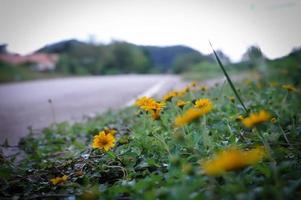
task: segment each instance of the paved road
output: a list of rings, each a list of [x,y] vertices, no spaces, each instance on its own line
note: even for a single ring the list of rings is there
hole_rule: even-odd
[[[161,90],[163,85],[165,87],[172,86],[179,82],[180,78],[176,76],[152,75],[121,75],[119,76],[107,76],[91,77],[71,78],[48,80],[24,82],[22,83],[4,84],[0,85],[0,140],[1,144],[7,137],[10,145],[14,145],[18,143],[19,138],[28,134],[28,127],[30,126],[35,130],[39,130],[49,125],[53,122],[73,121],[79,121],[83,119],[83,116],[90,116],[96,113],[100,113],[110,109],[114,109],[119,108],[127,104],[134,98],[147,91],[148,95],[153,95],[157,90]],[[48,103],[51,98],[52,104]]]

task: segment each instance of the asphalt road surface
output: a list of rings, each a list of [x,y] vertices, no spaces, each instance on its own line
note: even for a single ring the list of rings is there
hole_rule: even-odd
[[[145,94],[151,96],[163,88],[174,85],[180,81],[179,76],[159,75],[121,75],[119,76],[104,76],[92,77],[68,78],[49,80],[31,81],[19,83],[5,84],[0,85],[0,143],[2,144],[6,137],[10,145],[16,145],[20,138],[28,134],[28,126],[38,132],[43,128],[49,126],[51,123],[67,121],[71,122],[80,121],[86,116],[92,116],[98,113],[101,113],[109,109],[116,109],[130,104],[137,97]]]

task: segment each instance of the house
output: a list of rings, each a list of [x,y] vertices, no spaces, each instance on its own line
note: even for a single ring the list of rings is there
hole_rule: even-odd
[[[55,69],[59,58],[58,55],[54,54],[38,53],[36,53],[24,56],[18,54],[6,53],[0,53],[0,61],[3,61],[13,65],[28,64],[33,70],[40,71],[50,71]]]
[[[27,62],[33,63],[32,67],[33,67],[34,70],[39,71],[49,71],[54,70],[58,61],[58,55],[52,54],[38,53],[34,53],[36,54],[30,54],[32,55],[25,56],[25,58]]]

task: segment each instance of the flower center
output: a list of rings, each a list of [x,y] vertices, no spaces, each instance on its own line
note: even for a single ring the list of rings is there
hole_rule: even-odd
[[[110,142],[106,139],[102,139],[100,142],[102,146],[103,145],[104,146],[108,144]]]

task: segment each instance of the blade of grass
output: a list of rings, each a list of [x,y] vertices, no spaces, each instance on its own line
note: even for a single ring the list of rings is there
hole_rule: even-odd
[[[244,109],[247,114],[248,112],[248,111],[246,107],[243,102],[234,86],[234,85],[228,74],[225,69],[217,54],[212,45],[210,41],[209,42],[209,43],[217,60],[217,61],[223,72],[227,80],[230,85],[230,86],[234,93],[237,98]]]

